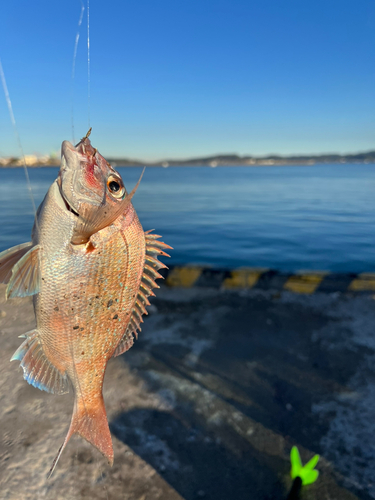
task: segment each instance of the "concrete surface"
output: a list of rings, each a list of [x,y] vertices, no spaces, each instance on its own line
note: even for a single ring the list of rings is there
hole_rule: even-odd
[[[47,481],[46,474],[68,428],[72,409],[72,395],[53,396],[33,388],[25,382],[17,362],[9,363],[10,357],[22,341],[17,336],[31,329],[34,324],[31,302],[28,298],[4,302],[4,290],[0,287],[0,331],[2,346],[0,353],[0,499],[49,499],[200,500],[245,500],[285,499],[291,483],[289,476],[289,452],[293,444],[298,445],[304,462],[315,453],[323,455],[317,467],[321,473],[317,483],[304,489],[302,499],[375,499],[375,454],[374,450],[375,404],[375,302],[371,295],[323,294],[304,296],[283,292],[252,290],[239,292],[208,289],[161,289],[153,303],[139,339],[128,353],[109,362],[104,393],[114,445],[115,463],[111,469],[96,450],[78,437],[69,443],[52,478]]]

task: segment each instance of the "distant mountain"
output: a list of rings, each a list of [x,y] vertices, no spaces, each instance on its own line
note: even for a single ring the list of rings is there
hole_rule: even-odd
[[[144,162],[118,158],[114,158],[108,161],[119,166],[133,165],[162,166],[166,167],[171,166],[209,166],[213,167],[220,166],[236,166],[253,165],[257,166],[268,165],[301,165],[330,164],[335,163],[339,164],[352,163],[375,163],[375,151],[344,155],[336,154],[308,155],[296,155],[290,156],[272,155],[260,157],[252,156],[241,156],[234,154],[223,154],[206,157],[186,159],[168,159],[157,162],[148,163]]]
[[[307,155],[296,155],[290,156],[272,155],[259,157],[255,156],[241,156],[234,154],[220,154],[207,157],[184,159],[168,159],[156,162],[146,162],[125,158],[108,158],[108,161],[114,166],[161,166],[165,167],[172,166],[209,166],[213,167],[220,166],[253,166],[304,165],[327,164],[364,163],[375,163],[375,151],[343,155],[337,154]],[[26,162],[30,167],[39,166],[54,166],[59,165],[59,159],[57,158],[26,156]],[[23,161],[19,158],[0,158],[0,167],[18,167],[23,165]]]

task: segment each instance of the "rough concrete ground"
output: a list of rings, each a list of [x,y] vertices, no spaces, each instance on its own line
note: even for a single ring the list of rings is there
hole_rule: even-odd
[[[69,443],[52,478],[47,482],[46,474],[68,428],[72,409],[72,396],[52,396],[31,387],[22,379],[22,370],[8,360],[22,341],[16,337],[34,327],[31,303],[29,299],[16,299],[5,303],[0,288],[0,332],[2,343],[0,356],[0,499],[52,499],[199,500],[242,500],[285,499],[289,486],[289,450],[296,443],[305,462],[314,452],[323,455],[317,467],[321,473],[317,483],[304,489],[302,499],[375,499],[375,353],[375,302],[370,295],[354,296],[335,294],[304,296],[269,291],[225,292],[197,289],[180,290],[163,288],[159,291],[138,340],[130,351],[109,363],[104,390],[107,411],[114,442],[115,464],[111,469],[95,449],[78,437]]]

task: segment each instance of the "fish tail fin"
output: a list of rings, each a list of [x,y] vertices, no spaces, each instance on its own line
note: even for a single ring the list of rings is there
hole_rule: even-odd
[[[113,452],[112,441],[107,419],[106,412],[102,395],[100,393],[100,398],[95,401],[95,405],[89,404],[82,399],[77,400],[79,404],[75,405],[70,430],[71,433],[77,433],[94,446],[106,457],[111,466],[113,465]]]
[[[78,398],[75,402],[71,423],[67,435],[56,456],[49,472],[47,478],[51,478],[61,454],[72,435],[77,433],[100,451],[107,459],[112,467],[114,458],[113,451],[112,440],[108,424],[106,412],[102,396],[95,406],[86,404],[82,398]]]

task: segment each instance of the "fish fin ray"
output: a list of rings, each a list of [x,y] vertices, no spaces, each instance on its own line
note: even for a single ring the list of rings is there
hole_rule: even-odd
[[[10,361],[16,360],[20,361],[20,365],[23,369],[23,377],[29,384],[41,390],[55,394],[64,394],[69,392],[69,384],[67,375],[61,373],[59,369],[52,364],[47,357],[40,342],[38,330],[34,330],[26,333],[26,339],[15,352]]]
[[[19,297],[23,297],[35,294],[39,292],[40,283],[39,262],[39,256],[40,246],[36,245],[29,250],[12,268],[12,274],[6,290],[6,298]]]
[[[12,275],[12,269],[15,264],[30,250],[33,245],[32,241],[12,247],[0,253],[0,283],[8,283]]]

